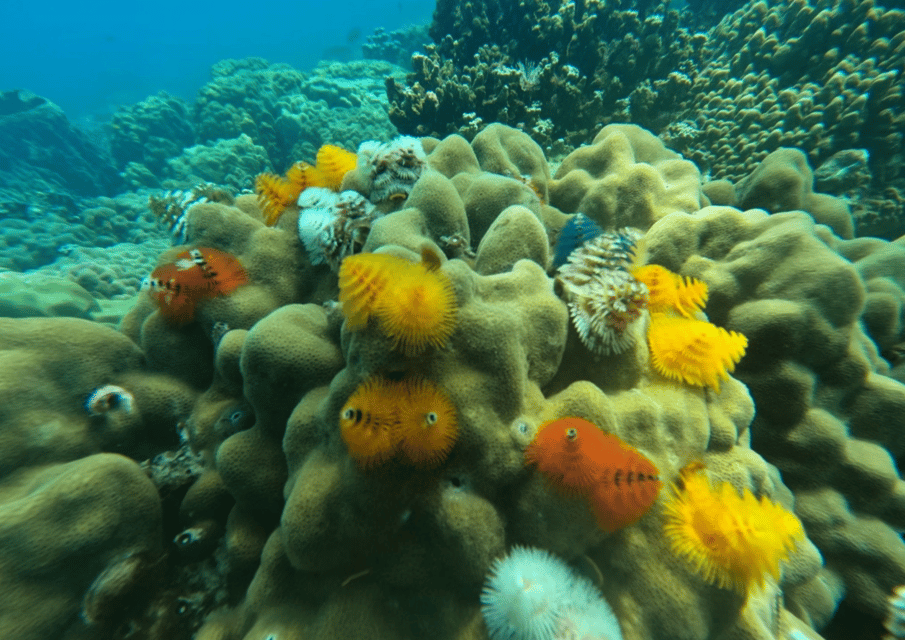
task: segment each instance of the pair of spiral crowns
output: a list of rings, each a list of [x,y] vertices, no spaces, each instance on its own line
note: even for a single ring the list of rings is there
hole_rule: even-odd
[[[420,354],[430,347],[443,347],[455,329],[457,308],[455,293],[450,279],[441,269],[441,256],[426,246],[422,251],[421,262],[415,262],[389,254],[368,253],[352,255],[343,260],[339,273],[339,298],[349,331],[360,331],[373,319],[377,321],[383,333],[393,340],[393,347],[410,357]]]
[[[408,463],[420,467],[433,467],[443,462],[456,442],[458,430],[456,409],[444,391],[430,380],[418,377],[412,377],[397,381],[373,375],[358,387],[341,410],[339,418],[341,434],[351,457],[365,468],[381,464],[399,455]]]
[[[708,296],[708,286],[699,280],[678,275],[659,265],[650,264],[632,269],[633,276],[648,288],[648,307],[651,319],[647,337],[653,367],[662,376],[694,386],[709,387],[719,392],[721,381],[727,379],[747,349],[747,337],[694,317],[705,306]]]
[[[556,251],[559,260],[572,243],[582,243],[569,253],[565,263],[558,268],[557,277],[579,338],[590,352],[600,355],[613,355],[625,352],[635,344],[636,336],[629,328],[641,317],[647,301],[647,288],[629,273],[628,269],[634,261],[635,245],[641,234],[638,230],[626,228],[613,233],[606,233],[581,214],[577,214],[561,232]]]
[[[666,378],[719,391],[721,380],[726,379],[745,353],[748,341],[743,335],[727,330],[695,317],[706,306],[708,286],[700,280],[681,276],[659,265],[636,265],[636,246],[642,235],[635,229],[623,229],[613,233],[604,232],[583,214],[576,214],[562,230],[556,247],[557,281],[560,285],[579,338],[592,354],[613,355],[627,351],[636,343],[639,332],[631,330],[647,310],[651,317],[646,336],[654,369]]]

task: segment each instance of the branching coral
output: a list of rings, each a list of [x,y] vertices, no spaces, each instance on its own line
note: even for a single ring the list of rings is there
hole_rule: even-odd
[[[691,97],[694,80],[702,66],[701,50],[707,37],[683,27],[681,14],[662,5],[641,12],[635,3],[592,0],[576,4],[566,2],[550,3],[531,0],[519,4],[439,2],[430,32],[436,44],[414,55],[405,86],[393,80],[387,83],[391,120],[402,132],[442,136],[456,131],[470,139],[480,123],[502,121],[526,130],[543,145],[583,143],[603,118],[638,121],[648,127],[664,120]]]

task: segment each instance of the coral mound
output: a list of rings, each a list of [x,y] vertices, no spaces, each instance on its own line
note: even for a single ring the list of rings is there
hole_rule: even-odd
[[[905,301],[901,245],[874,238],[845,239],[804,211],[774,212],[705,205],[699,171],[639,128],[610,125],[561,162],[555,176],[539,146],[522,131],[497,124],[475,136],[413,139],[375,146],[342,179],[341,192],[311,187],[270,227],[254,193],[221,199],[207,188],[165,196],[158,205],[180,243],[157,258],[168,283],[231,287],[205,248],[214,246],[239,260],[249,282],[197,304],[192,323],[170,323],[151,295],[138,295],[116,329],[83,319],[0,319],[0,637],[109,639],[123,632],[152,639],[258,640],[268,637],[471,640],[522,632],[568,637],[708,640],[819,637],[841,604],[880,624],[892,589],[905,583],[905,481],[905,385],[900,383]],[[746,184],[746,201],[759,202],[782,190],[771,170]],[[275,66],[251,62],[254,80],[292,84],[299,77]],[[289,113],[280,123],[254,120],[262,137],[285,135]],[[405,188],[375,203],[388,176],[405,177]],[[251,84],[231,80],[210,88],[241,93]],[[661,272],[653,278],[637,264],[657,264],[686,280]],[[538,548],[507,567],[509,549]],[[691,460],[706,465],[707,475],[679,468]],[[664,499],[660,479],[677,485]],[[666,20],[655,10],[638,20]]]

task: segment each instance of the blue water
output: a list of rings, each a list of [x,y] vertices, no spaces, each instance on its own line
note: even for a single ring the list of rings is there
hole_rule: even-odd
[[[390,30],[429,21],[435,4],[432,0],[349,0],[339,3],[330,2],[257,0],[243,3],[166,0],[139,2],[92,0],[85,2],[36,2],[32,0],[3,0],[0,23],[0,90],[25,88],[60,105],[72,120],[111,114],[119,105],[137,102],[162,90],[189,100],[208,79],[209,67],[223,59],[256,56],[306,69],[322,58],[360,58],[360,46],[377,26]]]

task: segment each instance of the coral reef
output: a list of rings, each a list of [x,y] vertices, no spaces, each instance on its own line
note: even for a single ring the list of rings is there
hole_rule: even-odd
[[[144,241],[140,244],[132,243],[119,243],[106,248],[70,246],[61,248],[61,256],[53,262],[29,273],[29,275],[51,276],[65,279],[77,284],[98,300],[123,300],[133,298],[139,291],[142,278],[153,270],[158,256],[170,245],[166,239]]]
[[[316,151],[326,143],[354,149],[365,139],[386,139],[396,133],[387,118],[387,104],[380,79],[385,75],[400,75],[398,69],[389,63],[378,61],[357,61],[345,63],[322,63],[309,74],[298,71],[285,64],[270,64],[258,57],[242,60],[226,60],[212,68],[212,81],[202,88],[195,104],[193,117],[200,141],[208,143],[220,139],[235,139],[244,133],[266,151],[271,169],[282,171],[298,160],[315,157]]]
[[[388,32],[381,27],[376,28],[373,33],[367,36],[366,41],[361,47],[364,58],[387,61],[402,68],[409,68],[413,53],[423,50],[430,41],[427,25],[408,25],[410,26]]]
[[[904,455],[905,385],[892,377],[903,350],[902,243],[848,237],[842,209],[813,193],[806,154],[781,153],[749,171],[738,190],[705,189],[698,168],[638,126],[611,124],[590,135],[552,171],[541,147],[521,130],[494,123],[467,140],[464,136],[396,140],[391,162],[420,166],[401,198],[383,197],[364,237],[338,259],[338,275],[299,235],[300,212],[292,206],[270,227],[255,195],[171,201],[182,244],[162,252],[156,265],[183,264],[187,250],[213,248],[237,257],[249,283],[197,306],[192,322],[172,324],[149,294],[140,294],[116,331],[78,318],[1,319],[0,507],[7,544],[0,545],[0,620],[36,637],[110,638],[114,628],[153,638],[248,640],[275,637],[484,640],[509,614],[485,609],[502,597],[532,603],[518,582],[484,590],[509,575],[503,559],[515,547],[535,547],[565,563],[557,574],[582,584],[579,600],[599,620],[606,600],[624,640],[817,637],[841,605],[878,624],[887,614],[887,595],[905,580],[905,487],[898,472]],[[658,483],[679,483],[688,464],[705,467],[708,481],[747,508],[797,516],[804,536],[743,538],[749,552],[732,556],[728,571],[751,589],[705,579],[663,533],[674,516]],[[620,353],[594,353],[582,341],[552,257],[560,236],[584,257],[578,277],[595,278],[603,266],[646,292],[641,267],[672,271],[673,296],[636,296],[632,339]],[[656,317],[663,309],[684,320],[748,339],[744,358],[715,372],[689,357],[699,378],[668,379],[656,369]],[[550,464],[528,464],[549,426],[580,419],[611,446],[598,487],[571,495],[550,484]],[[365,146],[341,187],[368,198],[380,183],[374,144]],[[581,479],[586,459],[598,460],[602,446],[574,449],[568,427],[557,440]],[[744,518],[700,519],[727,541]],[[436,319],[426,328],[397,310],[421,310],[427,300]],[[710,505],[704,491],[690,492],[687,512]],[[437,340],[405,348],[412,327]],[[593,621],[575,616],[570,632],[591,634]],[[606,233],[584,238],[578,213]],[[625,517],[617,526],[600,526],[606,508]],[[232,75],[283,72],[262,67],[223,71]],[[720,194],[741,206],[709,205]]]
[[[905,241],[886,242],[872,238],[863,238],[840,243],[837,249],[841,255],[850,260],[865,283],[865,298],[863,311],[861,316],[864,329],[876,345],[881,355],[891,369],[890,376],[905,384]]]
[[[389,62],[377,60],[322,63],[307,73],[285,64],[271,64],[259,57],[240,60],[222,60],[211,69],[211,81],[201,88],[193,105],[163,93],[117,111],[107,128],[112,153],[129,187],[188,188],[200,180],[238,188],[248,186],[248,177],[264,171],[282,171],[300,159],[313,158],[320,147],[329,142],[354,150],[364,139],[388,139],[397,133],[388,119],[383,77],[402,77],[403,71]]]
[[[661,3],[641,13],[632,1],[608,2],[591,1],[579,3],[460,3],[448,1],[439,2],[429,32],[435,43],[411,58],[412,70],[403,84],[393,78],[386,81],[391,120],[403,134],[443,136],[457,131],[470,140],[486,123],[502,122],[524,130],[547,149],[579,146],[603,123],[629,121],[657,129],[681,112],[703,63],[701,55],[705,37],[680,26],[680,14]]]
[[[689,102],[690,123],[699,133],[693,145],[676,145],[677,149],[716,177],[740,178],[780,144],[803,148],[816,166],[837,151],[852,148],[868,149],[871,166],[888,179],[898,176],[902,169],[902,93],[900,82],[903,58],[900,9],[892,9],[873,2],[826,1],[815,7],[801,0],[784,0],[773,5],[755,2],[744,6],[715,28],[707,44],[708,68],[698,77],[694,99]]]
[[[815,167],[836,154],[854,149],[865,150],[872,180],[865,216],[882,236],[891,239],[905,232],[901,194],[905,177],[905,148],[903,138],[905,95],[902,90],[902,69],[905,64],[905,38],[901,29],[902,7],[894,8],[888,3],[835,0],[813,4],[800,0],[784,0],[774,3],[752,2],[739,9],[711,31],[703,54],[708,63],[697,78],[685,115],[662,130],[661,134],[670,147],[682,153],[714,178],[742,179],[759,162],[781,146],[799,147]],[[845,189],[829,192],[841,196]]]
[[[165,169],[158,174],[164,178],[160,184],[169,189],[189,188],[201,183],[212,183],[237,190],[246,189],[256,175],[270,167],[270,160],[264,148],[256,143],[247,134],[243,133],[233,139],[219,139],[212,143],[196,145],[183,149],[179,155],[172,156],[167,160]]]
[[[66,279],[35,275],[21,274],[4,270],[0,275],[0,316],[16,318],[27,317],[49,317],[62,316],[92,319],[92,312],[101,309],[90,293],[76,283]]]
[[[195,143],[197,138],[191,117],[191,107],[180,99],[162,92],[139,103],[122,107],[114,114],[108,126],[108,133],[111,151],[119,167],[124,169],[128,163],[137,163],[156,175],[165,167],[167,159],[178,156],[183,149]]]
[[[876,233],[891,240],[905,232],[905,150],[902,133],[905,122],[905,92],[901,90],[905,57],[902,8],[879,2],[782,0],[777,2],[732,2],[704,8],[699,1],[677,9],[655,2],[532,2],[516,4],[439,2],[430,31],[434,43],[412,57],[412,69],[403,83],[391,78],[387,82],[391,121],[405,134],[443,136],[456,132],[470,139],[487,123],[499,121],[527,132],[549,153],[562,154],[584,143],[603,124],[631,121],[652,131],[714,179],[740,180],[769,154],[782,146],[799,147],[816,167],[836,154],[862,149],[870,175],[864,206],[859,213]]]
[[[49,100],[24,90],[0,91],[0,186],[0,198],[5,202],[25,201],[34,204],[36,195],[43,190],[59,198],[110,195],[121,183],[108,154],[92,142],[87,135],[70,123],[61,109]]]
[[[24,271],[41,268],[83,249],[105,248],[122,243],[138,244],[163,238],[165,234],[159,227],[147,207],[147,197],[136,194],[121,194],[113,198],[107,197],[87,198],[61,205],[45,206],[37,202],[12,209],[0,210],[0,215],[4,215],[4,225],[0,237],[0,267]]]

